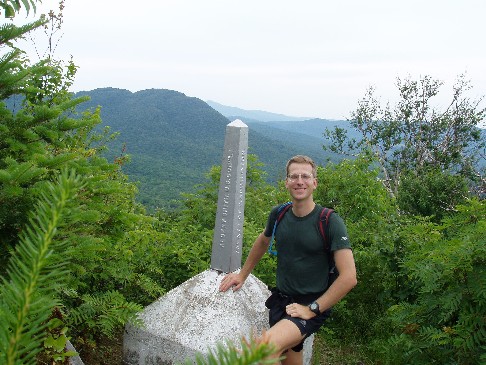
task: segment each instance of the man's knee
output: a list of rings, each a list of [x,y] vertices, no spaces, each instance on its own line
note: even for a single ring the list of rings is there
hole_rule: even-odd
[[[281,352],[290,349],[298,345],[302,341],[304,337],[301,333],[299,328],[292,322],[288,320],[283,319],[277,323],[267,331],[266,336],[269,342],[274,344],[280,353]]]

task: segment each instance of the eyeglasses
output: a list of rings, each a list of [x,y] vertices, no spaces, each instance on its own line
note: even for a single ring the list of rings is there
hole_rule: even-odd
[[[314,175],[305,173],[303,174],[292,174],[287,176],[288,180],[292,182],[294,182],[298,180],[300,178],[305,182],[307,182],[314,177],[312,176]]]

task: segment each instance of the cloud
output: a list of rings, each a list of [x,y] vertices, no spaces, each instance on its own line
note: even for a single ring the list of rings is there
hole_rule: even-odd
[[[392,99],[396,93],[395,82],[397,77],[430,75],[451,84],[459,74],[467,72],[478,95],[486,94],[486,50],[483,45],[483,15],[486,11],[486,2],[478,0],[464,0],[460,2],[449,0],[412,0],[400,3],[382,0],[333,2],[318,0],[291,1],[287,0],[232,0],[148,0],[143,2],[104,0],[67,1],[64,13],[63,35],[55,52],[61,57],[73,56],[80,69],[74,87],[79,90],[105,86],[121,87],[134,91],[147,88],[169,88],[206,100],[211,99],[223,104],[295,115],[338,119],[349,115],[369,85],[374,85],[379,95]],[[57,0],[44,0],[41,6],[45,9],[57,7]]]

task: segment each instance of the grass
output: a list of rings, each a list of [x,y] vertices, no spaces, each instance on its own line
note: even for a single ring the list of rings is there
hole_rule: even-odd
[[[317,333],[314,340],[312,365],[378,365],[379,363],[374,361],[368,357],[366,348],[364,345],[356,344],[344,343],[332,338],[331,335],[327,334]]]

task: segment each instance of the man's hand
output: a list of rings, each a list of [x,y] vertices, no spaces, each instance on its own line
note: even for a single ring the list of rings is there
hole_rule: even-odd
[[[303,318],[301,319],[307,320],[312,318],[316,316],[317,315],[313,312],[312,312],[308,306],[302,305],[295,303],[293,303],[286,306],[286,312],[289,316],[294,317]]]
[[[228,273],[222,280],[220,284],[219,290],[223,292],[224,292],[231,288],[232,287],[234,292],[240,289],[246,279],[242,278],[239,274],[233,273]]]

